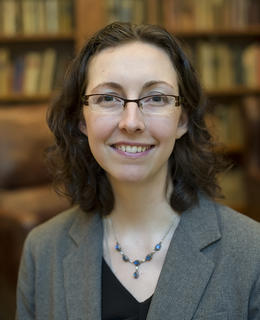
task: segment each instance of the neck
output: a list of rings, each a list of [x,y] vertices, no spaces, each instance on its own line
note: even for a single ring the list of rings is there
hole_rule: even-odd
[[[162,229],[172,221],[174,212],[168,202],[166,192],[166,177],[167,173],[165,173],[165,179],[156,179],[159,181],[148,181],[140,183],[126,183],[115,181],[110,177],[110,182],[112,186],[115,197],[115,206],[110,216],[116,228],[121,231],[120,233],[132,231],[139,233],[151,232]]]

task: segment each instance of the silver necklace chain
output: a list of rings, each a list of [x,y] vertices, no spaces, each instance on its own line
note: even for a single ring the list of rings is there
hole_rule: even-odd
[[[116,242],[115,249],[116,251],[120,253],[124,262],[133,264],[135,267],[135,271],[133,274],[134,279],[138,279],[140,275],[139,270],[140,265],[146,262],[150,262],[152,259],[154,254],[159,251],[161,250],[162,244],[165,239],[169,233],[175,223],[175,218],[169,228],[167,230],[162,239],[156,244],[151,252],[146,255],[144,259],[130,259],[124,252],[118,240],[112,221],[109,217],[108,220],[111,226],[111,229],[113,233]]]

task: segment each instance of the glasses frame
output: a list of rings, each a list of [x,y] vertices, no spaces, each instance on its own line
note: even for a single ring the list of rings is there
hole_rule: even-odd
[[[159,96],[166,97],[170,96],[175,98],[175,107],[179,107],[181,104],[182,98],[181,96],[165,94],[150,95],[142,97],[143,98],[133,99],[127,99],[116,95],[110,94],[92,94],[88,95],[83,95],[82,99],[83,105],[88,106],[89,106],[89,102],[88,101],[89,97],[94,96],[109,96],[117,98],[123,101],[123,108],[124,110],[128,102],[133,102],[137,104],[139,109],[142,109],[142,105],[140,103],[141,100],[151,97],[155,97]]]

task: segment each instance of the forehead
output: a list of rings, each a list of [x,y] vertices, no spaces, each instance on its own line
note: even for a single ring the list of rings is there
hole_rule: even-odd
[[[137,85],[142,85],[142,83],[150,81],[166,82],[173,86],[177,86],[177,76],[171,59],[165,51],[155,45],[137,41],[105,49],[93,56],[88,65],[87,78],[88,87],[90,90],[101,83],[110,82],[114,82],[119,83],[123,86],[127,86],[134,82]]]

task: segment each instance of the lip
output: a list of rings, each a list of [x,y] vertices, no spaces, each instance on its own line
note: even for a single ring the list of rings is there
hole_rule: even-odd
[[[156,146],[153,144],[142,143],[134,142],[116,142],[118,143],[111,144],[110,147],[118,154],[128,158],[135,159],[144,157],[150,153],[154,148]],[[115,145],[123,145],[136,146],[149,147],[148,149],[142,152],[132,153],[116,148]]]
[[[148,143],[136,142],[130,141],[132,142],[121,141],[117,141],[119,142],[112,143],[111,146],[118,145],[122,145],[137,146],[141,146],[145,147],[150,146],[154,146],[154,144],[152,143]]]

